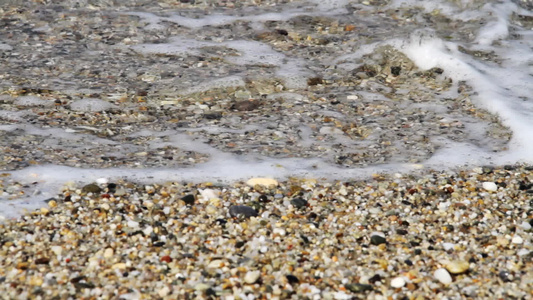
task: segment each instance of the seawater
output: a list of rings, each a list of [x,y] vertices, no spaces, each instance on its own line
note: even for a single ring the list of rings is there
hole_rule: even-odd
[[[443,141],[443,146],[426,161],[419,164],[394,163],[354,168],[343,168],[319,158],[275,158],[242,155],[238,156],[213,148],[203,141],[191,138],[187,131],[175,132],[167,143],[179,148],[209,154],[211,158],[208,162],[188,168],[84,169],[55,165],[41,165],[10,172],[14,179],[22,183],[39,182],[38,187],[27,198],[11,201],[0,201],[0,212],[5,217],[18,215],[23,209],[32,209],[43,205],[43,200],[55,196],[64,182],[73,181],[85,183],[96,181],[103,182],[121,178],[141,182],[184,181],[190,182],[209,181],[228,182],[256,177],[270,177],[281,179],[291,176],[321,178],[330,180],[364,178],[378,172],[407,172],[422,168],[444,169],[456,167],[495,164],[533,163],[533,28],[511,21],[514,15],[533,17],[533,13],[511,1],[470,1],[466,0],[448,1],[391,1],[378,9],[361,1],[318,1],[292,2],[273,11],[250,10],[248,14],[233,14],[229,11],[194,17],[183,16],[180,11],[165,10],[145,12],[132,10],[115,12],[139,17],[142,24],[156,34],[165,30],[172,24],[199,30],[207,26],[218,26],[246,20],[258,32],[265,29],[265,22],[288,20],[296,16],[307,15],[340,18],[350,13],[347,4],[357,8],[357,13],[377,14],[380,10],[391,9],[406,10],[421,9],[427,13],[439,13],[455,21],[481,20],[475,35],[459,40],[450,40],[440,35],[435,27],[417,26],[419,13],[404,30],[383,27],[384,34],[369,38],[370,42],[365,44],[354,44],[352,50],[339,57],[332,57],[324,63],[331,66],[346,64],[387,44],[408,56],[421,70],[437,67],[444,69],[444,75],[452,79],[454,85],[463,80],[474,88],[473,100],[476,105],[500,117],[503,124],[514,133],[506,151],[494,152],[473,143],[463,142]],[[177,55],[198,52],[202,47],[221,46],[237,51],[239,56],[225,58],[232,63],[244,66],[262,64],[275,68],[275,75],[283,80],[286,88],[305,88],[307,78],[314,75],[304,59],[290,58],[262,42],[246,40],[200,40],[175,35],[165,43],[122,46],[146,55],[155,54]],[[52,134],[69,139],[73,143],[83,144],[87,140],[76,133],[58,129],[44,129],[25,123],[23,112],[5,114],[14,124],[2,125],[0,129],[7,131],[22,128],[35,134]],[[210,78],[200,84],[185,87],[180,93],[185,94],[215,87],[244,86],[243,77],[235,76]],[[462,52],[461,47],[495,54],[500,59],[499,63],[477,59]],[[0,41],[0,51],[10,50],[14,47]],[[156,135],[161,133],[146,130],[136,135]],[[98,101],[92,101],[88,107],[100,105]],[[228,130],[220,128],[209,128],[214,132]],[[312,143],[303,136],[302,143]],[[302,125],[302,133],[309,129]]]

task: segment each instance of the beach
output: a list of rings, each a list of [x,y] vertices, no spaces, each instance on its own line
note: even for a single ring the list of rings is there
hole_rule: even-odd
[[[532,78],[533,20],[530,1],[289,1],[273,0],[261,1],[68,1],[2,2],[0,6],[0,244],[0,299],[529,299],[533,297],[532,235],[533,217],[533,120]]]

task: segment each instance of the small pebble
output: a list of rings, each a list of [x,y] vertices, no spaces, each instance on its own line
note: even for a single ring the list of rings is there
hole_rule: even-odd
[[[469,268],[469,263],[465,261],[461,261],[458,260],[454,261],[449,262],[451,263],[446,264],[445,268],[452,274],[461,274],[466,272]]]
[[[392,288],[393,287],[396,288],[400,288],[404,286],[405,286],[406,282],[404,278],[402,277],[397,277],[393,279],[390,284]]]
[[[513,237],[511,241],[514,244],[522,244],[523,242],[523,238],[521,236],[517,235],[513,236]]]
[[[278,184],[279,184],[277,180],[269,178],[251,178],[246,182],[247,184],[248,185],[253,187],[257,185],[267,187],[274,186],[278,186]]]
[[[497,186],[494,182],[483,182],[483,184],[482,185],[485,190],[490,191],[497,191],[498,187]]]
[[[249,284],[252,284],[256,282],[260,277],[261,276],[261,272],[258,270],[254,271],[249,271],[245,274],[244,281]]]
[[[371,236],[371,244],[376,245],[385,244],[386,242],[386,238],[381,235],[375,234]]]
[[[372,290],[373,289],[371,285],[365,284],[356,283],[354,284],[347,284],[346,283],[345,288],[354,293],[359,293]]]
[[[302,198],[296,198],[291,200],[291,205],[292,205],[297,209],[299,209],[307,206],[308,205],[308,201],[307,201]]]
[[[241,205],[234,205],[229,208],[229,212],[230,216],[234,217],[238,217],[242,216],[246,218],[252,217],[256,217],[258,216],[258,212],[254,209],[252,207]]]
[[[434,276],[437,280],[443,284],[447,285],[451,283],[452,282],[452,278],[451,276],[447,270],[443,268],[439,268],[434,272]]]

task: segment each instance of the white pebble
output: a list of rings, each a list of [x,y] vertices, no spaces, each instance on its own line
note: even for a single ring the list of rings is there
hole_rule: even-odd
[[[445,251],[447,251],[451,249],[454,249],[455,245],[456,244],[450,243],[445,242],[445,243],[442,244],[443,247]]]
[[[109,258],[113,256],[114,252],[115,251],[111,248],[106,248],[104,252],[104,258]]]
[[[533,227],[527,222],[523,221],[520,225],[521,228],[526,231],[528,231]]]
[[[245,282],[249,284],[252,284],[256,282],[259,278],[261,274],[262,273],[258,270],[254,271],[249,271],[245,274],[244,279]]]
[[[452,282],[452,278],[448,271],[447,270],[443,268],[439,268],[433,274],[436,279],[443,284],[447,285],[451,283]]]
[[[482,185],[485,190],[490,191],[497,191],[498,187],[497,186],[494,182],[483,182],[483,184]]]
[[[521,236],[516,235],[512,238],[511,242],[514,244],[522,244],[523,242],[523,238],[519,237]]]
[[[258,185],[266,187],[275,186],[276,186],[279,184],[277,180],[270,178],[251,178],[246,182],[247,184],[248,185],[253,187],[254,186]]]
[[[52,246],[51,248],[52,252],[58,256],[60,256],[62,252],[62,247],[60,246]]]
[[[405,279],[402,277],[395,277],[391,282],[391,287],[395,288],[399,288],[403,287],[406,283]]]
[[[164,286],[163,288],[158,291],[158,295],[161,297],[165,297],[169,294],[170,290],[168,287],[169,286]]]
[[[526,249],[520,249],[517,253],[518,256],[522,256],[527,255],[530,253],[530,250]]]
[[[127,222],[127,226],[131,228],[135,228],[139,227],[139,223],[131,220]]]

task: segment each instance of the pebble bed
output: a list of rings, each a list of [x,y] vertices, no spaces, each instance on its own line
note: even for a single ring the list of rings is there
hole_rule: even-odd
[[[0,294],[7,299],[530,299],[533,295],[533,250],[532,237],[533,213],[533,168],[529,166],[508,166],[500,168],[485,167],[444,172],[430,171],[418,174],[375,174],[372,179],[350,182],[322,182],[311,179],[291,179],[283,182],[258,178],[232,185],[171,183],[156,185],[141,185],[129,182],[102,182],[79,186],[70,184],[46,207],[0,225]]]

